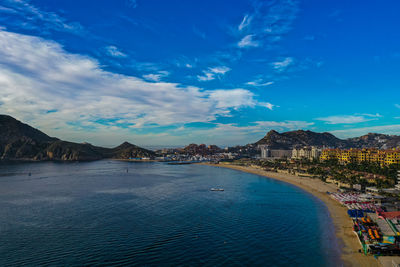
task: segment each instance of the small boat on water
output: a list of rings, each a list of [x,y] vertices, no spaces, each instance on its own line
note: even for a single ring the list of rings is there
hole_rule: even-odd
[[[211,188],[210,191],[224,191],[224,189],[222,188]]]

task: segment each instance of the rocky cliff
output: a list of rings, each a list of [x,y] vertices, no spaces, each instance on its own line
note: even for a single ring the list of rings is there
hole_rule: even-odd
[[[80,161],[97,160],[105,158],[126,159],[132,157],[148,157],[150,158],[154,156],[154,152],[147,150],[126,142],[115,148],[105,148],[96,146],[86,143],[76,143],[64,141],[49,136],[42,132],[7,115],[0,115],[0,160],[49,160],[72,161]]]

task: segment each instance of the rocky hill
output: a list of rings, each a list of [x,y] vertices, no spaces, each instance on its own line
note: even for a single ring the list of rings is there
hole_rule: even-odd
[[[297,146],[318,146],[335,147],[339,147],[343,148],[347,146],[347,142],[344,140],[342,140],[329,133],[318,133],[310,131],[305,131],[301,130],[281,133],[271,130],[267,135],[256,143],[257,145],[261,144],[270,146],[270,148],[275,149],[291,149]]]
[[[154,157],[154,152],[147,150],[126,142],[115,148],[107,148],[99,147],[86,143],[76,143],[64,141],[50,137],[42,132],[7,115],[0,115],[0,160],[49,160],[72,161],[78,161],[97,160],[105,158],[126,159],[132,157]]]
[[[204,144],[196,145],[198,144],[189,144],[189,145],[183,148],[182,151],[184,153],[191,155],[210,155],[215,153],[222,152],[222,149],[215,145],[211,145],[207,146]]]
[[[119,146],[109,150],[104,150],[103,148],[103,155],[104,155],[111,158],[120,159],[126,159],[131,157],[134,158],[151,158],[155,156],[154,152],[137,146],[129,143],[125,142]]]
[[[342,140],[327,132],[321,133],[300,130],[281,133],[272,130],[261,139],[254,144],[259,145],[267,145],[272,149],[291,149],[297,146],[316,146],[321,147],[344,148],[373,148],[386,149],[395,148],[400,146],[400,136],[371,133],[360,137],[353,138]]]

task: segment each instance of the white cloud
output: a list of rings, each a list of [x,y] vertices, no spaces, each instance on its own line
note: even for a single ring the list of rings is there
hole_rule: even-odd
[[[217,66],[219,67],[214,67],[208,68],[208,69],[203,71],[203,75],[198,75],[197,77],[199,81],[210,81],[215,79],[224,75],[231,70],[229,67],[223,66]]]
[[[291,57],[287,57],[280,61],[272,62],[271,64],[273,68],[274,69],[278,72],[282,72],[284,71],[290,66],[294,63],[294,59]]]
[[[364,114],[362,115],[342,115],[332,116],[317,118],[315,119],[318,120],[323,121],[328,124],[352,124],[370,121],[372,120],[376,120],[378,118],[382,116],[378,114],[372,115],[374,114]]]
[[[308,128],[314,124],[313,122],[297,121],[292,121],[288,120],[286,121],[281,122],[271,121],[258,121],[256,122],[257,126],[264,128],[273,128],[273,129],[281,131],[286,130],[295,130]]]
[[[214,67],[209,69],[212,73],[224,75],[226,73],[231,70],[229,67],[223,66],[219,66],[221,67]]]
[[[245,144],[251,142],[255,142],[262,138],[268,131],[273,129],[281,132],[286,131],[302,129],[308,129],[315,123],[302,121],[256,121],[250,125],[242,126],[233,123],[225,124],[217,123],[215,128],[209,129],[203,129],[187,128],[183,127],[178,130],[182,135],[179,141],[188,143],[193,142],[213,144],[223,145],[232,144]]]
[[[114,57],[118,58],[127,57],[127,55],[119,50],[116,46],[110,45],[112,46],[109,46],[105,47],[106,53],[111,56]]]
[[[395,104],[395,107],[400,109],[400,104]]]
[[[64,18],[52,12],[48,12],[40,9],[35,6],[28,1],[24,0],[11,0],[7,1],[3,1],[2,4],[5,5],[0,8],[0,13],[13,13],[13,21],[8,22],[18,27],[37,30],[43,32],[50,29],[53,30],[73,33],[80,34],[84,32],[83,26],[76,22],[69,22]]]
[[[0,31],[0,108],[0,112],[14,116],[53,135],[69,140],[73,138],[80,140],[91,132],[91,142],[103,142],[131,136],[129,128],[142,131],[148,127],[182,124],[193,122],[208,122],[214,120],[218,115],[227,116],[231,109],[260,106],[268,107],[268,103],[258,101],[253,93],[244,89],[205,91],[201,88],[166,82],[148,82],[140,78],[105,71],[95,59],[77,54],[68,53],[58,43],[36,37],[4,31]],[[222,75],[230,70],[226,67],[209,68],[214,75]],[[146,134],[147,138],[168,138],[165,133],[160,134]],[[113,120],[109,125],[100,122],[102,121]],[[136,133],[135,138],[145,140]],[[122,128],[117,124],[125,124]]]
[[[345,138],[356,137],[364,135],[370,133],[378,133],[392,135],[400,135],[400,124],[394,125],[377,126],[367,127],[357,128],[341,130],[337,130],[329,131],[333,134],[341,138]]]
[[[198,75],[197,77],[199,81],[210,81],[215,79],[215,74],[211,72],[207,71],[203,71],[204,75]]]
[[[14,14],[18,12],[14,9],[2,6],[0,6],[0,12],[3,13],[10,13]]]
[[[219,90],[209,91],[210,99],[214,99],[217,104],[217,108],[237,107],[238,108],[245,106],[253,107],[257,105],[261,105],[254,99],[254,94],[251,92],[247,90],[243,89],[235,89],[231,90]]]
[[[357,114],[355,115],[360,115],[373,118],[380,118],[384,117],[380,114],[378,113],[374,114],[365,113],[361,114]]]
[[[251,47],[257,47],[259,46],[259,42],[253,40],[253,35],[248,35],[244,37],[238,42],[238,47],[242,48]]]
[[[252,16],[249,16],[247,13],[243,18],[241,22],[238,27],[238,30],[241,31],[245,28],[249,26],[252,20]]]
[[[143,75],[143,79],[144,77],[147,81],[148,80],[152,81],[157,82],[161,81],[161,79],[167,77],[170,73],[166,71],[158,71],[157,73],[153,73],[145,75]]]
[[[274,84],[274,81],[263,82],[263,80],[262,79],[258,79],[256,80],[247,82],[246,84],[248,85],[255,86],[268,86]]]
[[[273,104],[269,103],[265,103],[265,104],[268,109],[273,110],[274,106]]]

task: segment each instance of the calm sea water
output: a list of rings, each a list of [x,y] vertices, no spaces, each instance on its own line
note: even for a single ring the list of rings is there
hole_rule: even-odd
[[[103,265],[210,266],[338,266],[339,250],[327,209],[322,202],[311,195],[291,185],[249,174],[227,169],[196,165],[169,165],[161,163],[135,163],[112,161],[100,161],[87,163],[33,163],[0,165],[0,266],[43,265],[50,266]],[[210,192],[211,187],[223,187],[225,192]]]

